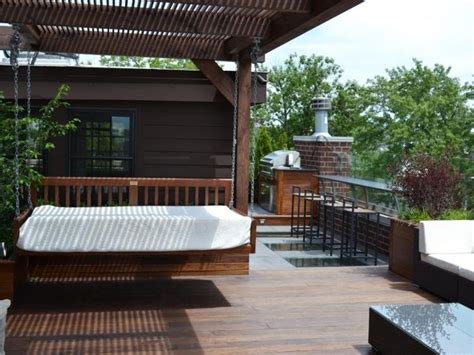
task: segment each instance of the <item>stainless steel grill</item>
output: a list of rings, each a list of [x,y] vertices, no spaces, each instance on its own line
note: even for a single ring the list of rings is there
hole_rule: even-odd
[[[298,151],[280,150],[271,153],[267,155],[260,160],[260,180],[259,203],[261,207],[271,212],[275,212],[275,202],[276,190],[274,174],[274,169],[277,168],[286,167],[290,169],[301,169],[300,160],[300,155]]]
[[[300,168],[300,153],[296,151],[286,150],[279,150],[271,153],[262,158],[260,162],[261,171],[261,175],[269,178],[273,177],[273,168],[284,166],[295,168]]]

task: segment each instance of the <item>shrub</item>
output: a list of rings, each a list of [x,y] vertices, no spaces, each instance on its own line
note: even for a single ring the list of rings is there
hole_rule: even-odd
[[[32,117],[24,117],[25,110],[20,108],[20,119],[18,123],[19,143],[19,155],[20,191],[26,192],[27,186],[36,186],[41,178],[40,173],[27,161],[39,159],[45,151],[54,149],[52,138],[62,136],[75,129],[79,120],[72,120],[64,124],[57,123],[53,116],[56,109],[68,106],[62,99],[68,92],[68,87],[64,85],[59,87],[56,96]],[[15,175],[15,163],[14,159],[15,147],[15,131],[14,108],[12,104],[4,98],[0,91],[0,169],[1,173],[0,178],[0,242],[6,242],[7,246],[11,246],[11,226],[15,211],[15,189],[14,185]],[[20,198],[21,209],[26,208],[26,197],[24,193]]]
[[[432,157],[425,154],[417,154],[407,159],[394,174],[394,191],[404,198],[410,209],[422,211],[432,218],[437,218],[445,211],[452,209],[460,209],[462,205],[461,183],[462,177],[458,170],[453,167],[446,155],[439,157]]]
[[[463,209],[456,209],[454,210],[449,210],[445,211],[441,214],[439,218],[443,220],[467,220],[474,219],[474,211],[471,211]]]
[[[426,211],[422,211],[415,209],[408,209],[410,208],[399,211],[398,218],[409,221],[412,223],[418,223],[421,221],[431,220],[433,219]],[[436,218],[439,220],[469,220],[474,218],[474,212],[469,210],[461,209],[451,209],[445,211]]]
[[[431,220],[432,219],[429,214],[425,211],[411,208],[407,208],[400,211],[399,210],[398,216],[400,219],[409,221],[413,223],[418,223],[421,221],[427,220]]]

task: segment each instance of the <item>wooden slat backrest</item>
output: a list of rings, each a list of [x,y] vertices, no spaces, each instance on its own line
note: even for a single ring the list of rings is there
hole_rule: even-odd
[[[175,205],[179,205],[179,186],[175,186],[177,187],[174,187],[175,193],[174,203]]]
[[[189,205],[189,186],[186,186],[185,189],[185,200],[184,204],[187,205]]]
[[[76,189],[76,207],[80,207],[81,205],[81,190],[79,186],[76,186],[75,191]]]
[[[148,187],[144,187],[144,205],[148,205],[149,203],[149,187],[147,186]]]
[[[66,194],[65,199],[65,203],[66,207],[70,207],[70,186],[66,186],[65,193]]]
[[[99,207],[102,206],[102,187],[100,186],[96,186],[97,200],[97,204]]]
[[[91,186],[87,186],[87,207],[91,207],[92,203],[92,198],[91,200],[92,194]]]
[[[169,205],[169,186],[166,186],[165,189],[165,205]]]
[[[146,205],[150,204],[159,205],[200,205],[219,204],[228,205],[230,200],[231,179],[188,179],[156,178],[86,178],[64,177],[45,177],[42,182],[43,200],[39,203],[50,203],[49,190],[54,189],[54,204],[58,206],[62,205],[71,206],[70,194],[75,192],[75,202],[74,206],[79,207],[83,205],[88,206],[101,206],[105,203],[110,206],[114,205]],[[103,193],[106,189],[107,193],[106,201],[104,201]],[[190,197],[194,188],[194,199]],[[33,195],[37,196],[36,190]],[[201,191],[205,192],[203,197]],[[150,188],[152,193],[150,198]]]
[[[199,204],[199,187],[195,186],[194,189],[195,189],[195,193],[194,204],[197,205]]]

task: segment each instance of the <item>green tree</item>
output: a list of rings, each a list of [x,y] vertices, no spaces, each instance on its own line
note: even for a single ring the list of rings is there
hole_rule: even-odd
[[[365,86],[361,85],[354,81],[348,81],[344,83],[337,83],[334,94],[332,97],[332,108],[330,112],[329,129],[332,136],[352,136],[356,128],[364,127],[367,123],[365,117],[365,111],[367,108],[368,92]]]
[[[171,69],[180,70],[193,70],[197,69],[193,62],[191,60],[183,59],[154,58],[135,57],[118,56],[100,56],[100,64],[105,66],[118,67],[126,67],[149,68]]]
[[[256,135],[255,148],[256,146],[255,155],[255,163],[256,161],[255,170],[255,176],[258,176],[260,172],[260,160],[266,155],[274,150],[271,137],[267,127],[261,125],[256,131]]]
[[[370,161],[369,167],[382,177],[390,177],[390,166],[396,167],[400,165],[405,157],[419,153],[423,153],[433,157],[438,157],[446,153],[450,155],[452,163],[466,174],[473,169],[473,163],[469,155],[472,151],[474,138],[470,132],[474,124],[474,112],[468,101],[473,97],[473,84],[461,84],[458,79],[450,76],[450,69],[438,64],[431,69],[415,59],[413,68],[399,67],[387,71],[387,76],[378,76],[368,82],[367,96],[362,104],[367,107],[359,112],[363,112],[364,122],[354,127],[353,134],[355,139],[354,150],[356,154]]]
[[[293,53],[282,65],[272,67],[268,74],[268,102],[259,110],[259,116],[265,125],[274,127],[272,138],[277,139],[284,131],[288,139],[287,145],[292,147],[292,136],[297,135],[304,135],[311,134],[314,129],[314,113],[311,109],[311,100],[318,96],[333,96],[342,72],[341,68],[330,58],[315,55],[298,57]]]
[[[311,99],[318,96],[330,97],[332,101],[329,124],[331,134],[335,136],[353,136],[353,174],[360,177],[373,178],[391,178],[391,167],[399,166],[405,157],[421,152],[433,157],[448,153],[454,166],[460,169],[465,176],[474,176],[473,145],[474,135],[469,133],[474,126],[472,101],[474,93],[472,84],[461,84],[458,79],[450,75],[450,69],[437,64],[431,69],[415,58],[413,68],[399,67],[387,71],[385,76],[377,76],[363,85],[350,81],[342,83],[340,79],[342,70],[332,59],[318,56],[301,56],[291,55],[283,65],[270,68],[268,75],[268,103],[258,109],[259,121],[266,125],[271,136],[274,149],[292,146],[292,136],[297,135],[308,135],[314,131],[314,114],[310,107]],[[286,136],[286,144],[280,140]]]
[[[18,121],[19,156],[20,189],[25,192],[28,185],[37,186],[41,176],[31,162],[40,158],[44,152],[54,149],[52,138],[62,136],[75,129],[78,121],[74,119],[64,124],[60,124],[54,119],[53,114],[58,108],[68,106],[62,99],[67,95],[69,88],[63,85],[59,88],[55,97],[35,115],[31,117],[23,117],[24,111],[21,107],[20,114],[22,118]],[[15,189],[14,185],[15,177],[15,131],[14,108],[10,101],[5,100],[0,92],[0,169],[2,173],[0,177],[0,241],[11,242],[11,225],[15,210]],[[23,194],[20,201],[22,205],[21,209],[25,207],[26,196]]]

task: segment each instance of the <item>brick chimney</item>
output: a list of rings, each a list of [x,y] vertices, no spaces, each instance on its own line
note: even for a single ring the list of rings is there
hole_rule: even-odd
[[[300,151],[301,163],[302,167],[314,169],[318,170],[320,175],[330,175],[349,176],[351,170],[350,159],[353,141],[353,137],[334,137],[329,134],[328,129],[328,114],[331,108],[331,103],[329,99],[323,98],[315,98],[312,102],[312,108],[315,112],[315,131],[313,135],[309,136],[294,136],[293,139],[295,150]],[[337,192],[345,192],[347,188],[341,187],[337,187]]]

